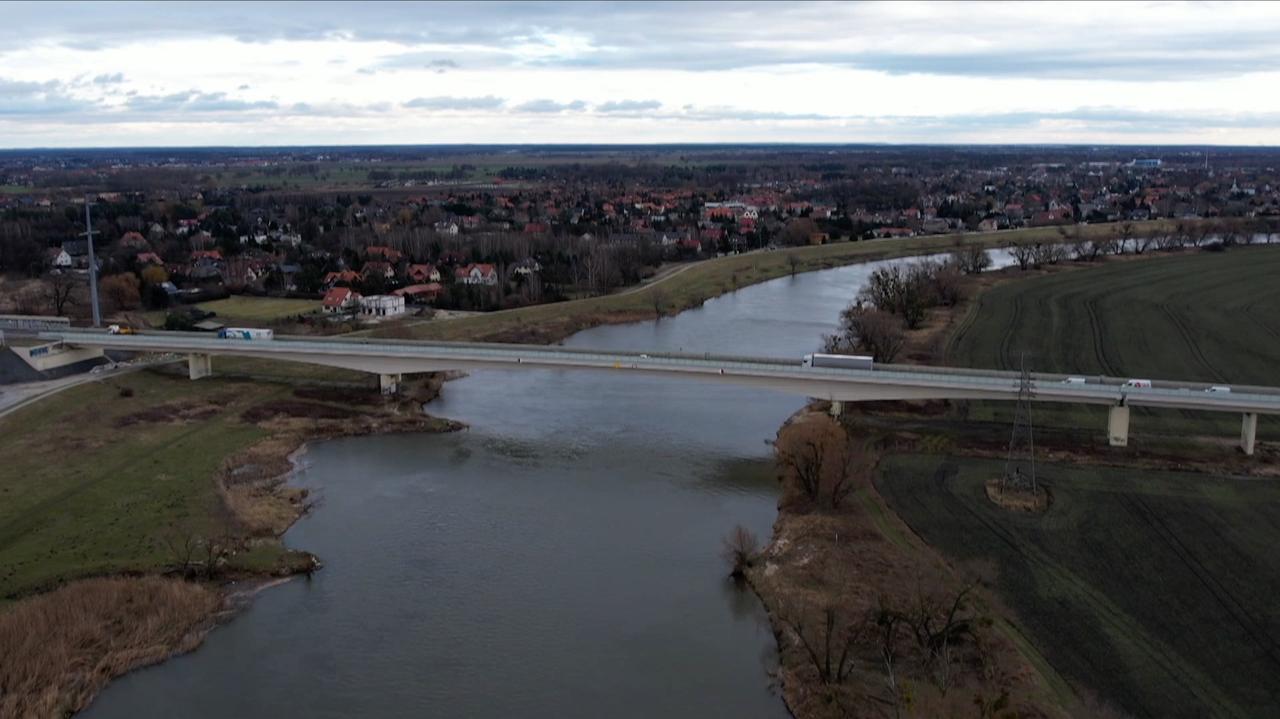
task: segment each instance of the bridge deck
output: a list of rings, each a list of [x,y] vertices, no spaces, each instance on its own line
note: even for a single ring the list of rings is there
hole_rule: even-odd
[[[1017,373],[977,369],[879,365],[871,370],[802,367],[800,358],[755,357],[627,351],[606,351],[535,345],[423,342],[372,339],[291,337],[282,335],[272,340],[219,339],[206,334],[159,332],[131,335],[117,335],[88,331],[40,332],[40,339],[59,340],[74,345],[126,350],[245,356],[363,369],[372,372],[404,372],[477,368],[535,369],[627,369],[652,374],[679,375],[744,383],[808,396],[839,399],[1016,398],[1019,382]],[[1065,383],[1066,375],[1033,374],[1034,398],[1039,401],[1144,406],[1270,414],[1280,414],[1280,388],[1233,386],[1230,393],[1205,392],[1212,385],[1196,382],[1154,381],[1151,388],[1125,387],[1125,378],[1089,377],[1085,383]]]

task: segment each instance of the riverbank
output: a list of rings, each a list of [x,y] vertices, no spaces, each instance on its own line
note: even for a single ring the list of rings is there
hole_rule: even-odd
[[[875,466],[864,464],[847,499],[834,507],[796,499],[795,493],[784,490],[771,540],[746,571],[747,581],[766,607],[779,649],[778,676],[786,705],[798,719],[879,715],[926,716],[976,715],[989,716],[1064,717],[1071,697],[1031,647],[1018,642],[998,600],[987,591],[989,569],[979,565],[959,567],[947,563],[888,508],[871,480]],[[851,429],[829,419],[817,403],[796,413],[779,432],[779,444],[814,422],[837,426],[841,448],[820,448],[845,458],[843,447],[875,439],[849,433]],[[778,463],[785,487],[788,464]]]
[[[790,275],[860,263],[944,252],[972,244],[989,250],[1012,245],[1062,242],[1066,240],[1055,226],[991,232],[848,242],[756,252],[704,260],[653,283],[610,295],[480,314],[441,322],[413,320],[368,330],[374,336],[407,339],[541,343],[554,343],[584,329],[607,324],[620,324],[668,316],[699,306],[710,299],[755,284]],[[1117,229],[1111,225],[1082,225],[1071,228],[1082,239],[1110,238]],[[1173,222],[1157,220],[1132,224],[1137,235],[1154,233],[1171,229]]]
[[[461,428],[460,424],[424,415],[420,407],[439,393],[442,377],[432,376],[408,382],[401,396],[386,400],[373,387],[357,390],[316,385],[262,384],[215,377],[195,383],[156,372],[142,372],[85,383],[0,419],[0,453],[7,459],[0,480],[0,654],[6,657],[0,676],[0,716],[64,715],[81,710],[111,678],[197,646],[218,617],[228,609],[227,583],[313,571],[318,561],[311,554],[284,548],[279,536],[312,506],[306,491],[289,486],[290,455],[307,442],[332,437],[395,432],[447,432]]]

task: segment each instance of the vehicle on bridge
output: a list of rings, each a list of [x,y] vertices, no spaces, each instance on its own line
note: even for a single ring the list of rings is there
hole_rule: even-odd
[[[1143,389],[1150,389],[1153,387],[1151,380],[1143,379],[1129,379],[1124,383],[1124,387],[1128,388]]]
[[[137,334],[137,331],[127,325],[113,324],[108,326],[107,330],[108,334],[117,335],[128,335]]]
[[[805,355],[802,361],[803,367],[869,370],[873,368],[873,357],[868,356],[814,353]]]
[[[269,329],[249,328],[223,328],[218,333],[219,339],[254,340],[272,340],[274,336],[273,331]]]

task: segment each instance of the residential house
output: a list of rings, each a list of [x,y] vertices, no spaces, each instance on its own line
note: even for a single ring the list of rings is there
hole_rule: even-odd
[[[363,279],[367,280],[372,277],[379,274],[386,280],[392,280],[395,276],[395,271],[392,265],[388,262],[375,260],[366,262],[363,267],[361,273]]]
[[[498,280],[496,269],[493,264],[484,264],[476,263],[458,267],[455,271],[455,282],[460,284],[493,286],[497,284]]]
[[[443,289],[442,285],[437,282],[429,282],[431,283],[416,284],[395,290],[392,294],[406,299],[417,304],[425,304],[433,302],[438,298]]]
[[[410,264],[406,271],[406,277],[413,283],[439,282],[441,278],[439,271],[434,265],[428,264]]]
[[[344,270],[342,271],[332,271],[327,273],[322,282],[322,287],[327,290],[337,286],[340,282],[349,285],[358,282],[361,278],[361,274],[352,270]]]
[[[365,255],[366,259],[375,258],[379,258],[389,263],[398,263],[403,257],[403,253],[398,250],[385,246],[370,246],[365,248]]]
[[[404,315],[406,311],[405,297],[393,295],[374,295],[359,298],[360,312],[362,316],[383,318]]]
[[[138,266],[142,267],[155,265],[159,266],[164,264],[162,259],[154,252],[146,251],[148,252],[140,252],[135,256],[135,260]]]
[[[73,256],[65,249],[57,248],[51,248],[48,253],[50,267],[57,269],[70,269],[74,264]]]
[[[142,250],[149,249],[149,244],[146,238],[138,232],[134,231],[129,231],[124,234],[119,241],[121,246]]]
[[[511,265],[511,272],[517,275],[527,276],[541,271],[541,266],[536,259],[530,257],[521,260]]]
[[[323,312],[330,313],[346,312],[360,306],[361,295],[348,287],[331,287],[326,293],[322,302]]]

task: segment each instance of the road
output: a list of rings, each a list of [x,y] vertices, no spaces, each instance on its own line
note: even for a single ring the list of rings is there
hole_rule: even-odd
[[[160,332],[135,335],[117,335],[80,331],[40,332],[41,339],[74,345],[149,352],[174,352],[203,358],[226,355],[300,362],[389,375],[450,370],[505,369],[611,370],[734,383],[834,401],[863,401],[941,399],[1017,399],[1020,379],[1017,373],[975,369],[880,365],[872,370],[860,370],[801,367],[800,358],[778,358],[580,350],[539,345],[421,342],[374,339],[317,338],[278,336],[273,340],[224,340],[206,334]],[[1172,380],[1155,381],[1150,388],[1128,387],[1125,378],[1091,377],[1084,383],[1067,383],[1065,375],[1034,374],[1034,401],[1152,407],[1280,415],[1280,388],[1234,386],[1230,392],[1209,392],[1207,384]]]

